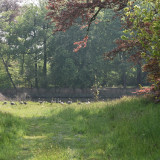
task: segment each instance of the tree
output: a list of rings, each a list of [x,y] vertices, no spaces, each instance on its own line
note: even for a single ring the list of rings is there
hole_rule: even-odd
[[[86,33],[85,29],[79,29],[79,25],[72,26],[65,32],[60,32],[52,36],[52,30],[55,24],[51,25],[45,16],[47,12],[44,1],[43,0],[37,5],[32,5],[22,6],[19,12],[19,15],[15,17],[14,21],[3,24],[6,33],[5,38],[6,42],[3,50],[3,56],[6,63],[7,61],[8,70],[14,82],[17,87],[61,87],[84,88],[90,88],[95,85],[107,87],[115,86],[124,87],[128,84],[132,86],[136,84],[136,67],[132,67],[130,63],[127,60],[128,56],[125,52],[117,54],[113,61],[105,61],[103,53],[112,49],[117,46],[112,42],[123,34],[120,28],[120,20],[117,18],[112,21],[112,17],[114,16],[115,12],[110,9],[106,10],[102,9],[95,17],[99,20],[94,20],[98,25],[92,22],[87,28],[89,36],[87,47],[77,53],[73,53],[74,46],[72,41],[79,41],[85,37]],[[80,23],[80,19],[78,19],[76,24]]]
[[[7,29],[11,22],[14,21],[15,17],[19,14],[19,8],[20,8],[19,4],[19,0],[3,0],[1,1],[0,2],[0,16],[2,20],[1,19],[0,26],[0,43],[1,41],[0,50],[0,56],[4,66],[7,74],[15,90],[17,90],[14,82],[12,78],[12,76],[9,71],[8,64],[8,58],[7,58],[6,62],[4,57],[6,57],[5,55],[9,53],[4,53],[8,51],[9,45],[9,44],[6,39],[6,36],[9,34]]]
[[[51,35],[52,31],[49,26],[51,26],[48,21],[45,17],[46,13],[45,4],[43,1],[40,1],[38,6],[31,5],[23,6],[23,10],[22,8],[23,13],[19,16],[16,18],[16,22],[14,22],[9,26],[10,35],[8,39],[14,48],[14,54],[12,51],[13,54],[21,65],[20,66],[20,70],[19,70],[22,78],[22,82],[25,78],[25,84],[28,86],[35,86],[36,88],[40,87],[38,86],[47,87],[47,74],[48,52],[48,42],[53,37],[49,35]],[[32,63],[27,63],[30,61]],[[43,63],[42,65],[42,61],[43,59]],[[34,83],[33,81],[34,78]]]
[[[159,42],[160,36],[160,4],[159,0],[147,0],[139,1],[137,0],[136,3],[132,2],[128,3],[128,7],[125,8],[125,13],[123,19],[124,26],[125,28],[124,33],[127,34],[122,37],[122,40],[118,41],[119,45],[114,51],[113,51],[109,53],[114,54],[117,52],[124,50],[128,51],[128,52],[131,56],[132,61],[138,62],[140,64],[140,60],[145,60],[145,65],[143,66],[143,70],[147,72],[148,72],[148,78],[152,85],[150,89],[147,89],[147,93],[150,90],[151,93],[153,93],[154,97],[157,101],[160,101],[160,71],[159,73],[160,65],[160,40]],[[145,92],[145,90],[140,90],[140,92]],[[134,50],[134,54],[132,54],[133,52],[132,51]]]
[[[146,62],[144,69],[145,71],[149,72],[149,79],[153,84],[152,91],[156,94],[156,98],[160,96],[160,78],[159,73],[156,68],[160,69],[159,68],[160,62],[160,43],[159,39],[160,33],[159,34],[160,26],[160,5],[159,0],[147,0],[139,1],[141,0],[127,1],[110,1],[106,0],[102,1],[101,0],[91,1],[90,0],[84,1],[76,0],[78,1],[61,1],[49,0],[48,10],[52,10],[48,13],[48,17],[56,24],[56,28],[55,32],[58,31],[64,31],[69,28],[74,24],[87,25],[87,32],[86,36],[83,40],[79,42],[74,43],[79,46],[74,50],[77,51],[82,47],[85,47],[88,39],[88,33],[92,22],[95,20],[102,9],[110,8],[119,11],[124,9],[124,14],[119,14],[124,28],[124,33],[128,34],[123,36],[121,40],[117,40],[118,47],[105,55],[110,58],[114,57],[117,53],[124,52],[128,53],[130,55],[130,59],[135,62],[138,62],[139,66],[141,65],[140,62],[142,60]],[[138,80],[140,83],[141,71],[137,66],[137,82]]]
[[[118,11],[126,7],[128,0],[120,0],[122,1],[116,0],[72,0],[68,1],[62,0],[49,0],[47,8],[51,11],[46,15],[55,23],[55,28],[54,32],[61,31],[65,31],[75,24],[77,25],[86,26],[87,24],[87,33],[83,40],[78,42],[75,42],[74,44],[79,46],[73,51],[77,52],[80,48],[85,47],[88,39],[88,35],[92,22],[96,20],[97,15],[99,14],[102,9],[107,9],[105,8],[111,9],[115,9],[113,10]]]
[[[84,88],[93,86],[95,82],[95,76],[97,77],[97,81],[103,86],[121,86],[122,83],[120,75],[122,71],[120,70],[122,61],[119,56],[117,60],[111,61],[105,61],[103,57],[103,53],[107,50],[111,50],[115,46],[113,41],[121,35],[120,28],[120,22],[117,20],[109,22],[109,20],[112,16],[112,11],[105,10],[105,12],[101,12],[98,16],[102,21],[99,25],[93,24],[90,32],[90,38],[88,42],[88,47],[83,49],[79,51],[79,54],[76,53],[72,54],[73,48],[72,44],[75,39],[80,39],[84,36],[85,32],[84,30],[78,30],[79,27],[76,26],[72,27],[64,33],[62,32],[55,34],[53,39],[50,45],[51,49],[54,53],[50,55],[51,60],[51,67],[50,76],[52,77],[51,82],[54,86],[65,87],[77,87]],[[124,66],[129,73],[130,67],[126,67],[130,64],[125,61],[126,66]],[[74,67],[65,64],[69,62],[68,60],[72,61],[72,64],[74,64]],[[126,84],[134,85],[134,83],[129,83],[130,79],[128,79]],[[107,19],[108,23],[105,22]],[[109,74],[112,72],[114,74]],[[126,73],[128,78],[128,74]],[[133,77],[134,79],[134,74]]]

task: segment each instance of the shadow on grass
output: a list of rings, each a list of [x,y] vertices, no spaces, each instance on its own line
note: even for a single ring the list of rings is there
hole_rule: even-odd
[[[28,126],[27,128],[26,135],[24,139],[23,151],[21,155],[23,159],[31,158],[34,155],[44,154],[51,151],[55,149],[55,150],[60,149],[62,153],[57,152],[56,154],[63,154],[62,157],[65,158],[69,158],[67,154],[66,156],[66,151],[68,148],[73,149],[80,150],[78,149],[83,150],[88,141],[87,130],[87,123],[86,118],[87,120],[90,116],[90,112],[86,110],[82,111],[77,111],[73,108],[69,108],[65,109],[65,107],[62,111],[57,114],[52,113],[52,116],[48,117],[40,117],[26,118],[25,120]],[[43,151],[43,153],[40,152]]]
[[[160,128],[159,124],[160,120],[160,108],[151,103],[147,103],[143,100],[134,99],[132,100],[124,100],[108,104],[103,103],[103,107],[99,107],[100,103],[96,103],[93,107],[92,104],[81,107],[74,105],[61,109],[61,111],[57,112],[52,111],[52,115],[49,117],[38,117],[26,118],[24,119],[28,126],[20,154],[19,159],[29,159],[35,157],[34,159],[44,159],[48,160],[53,159],[57,160],[61,159],[68,160],[74,159],[76,160],[80,159],[89,160],[118,160],[139,159],[143,160],[158,159],[160,154]]]

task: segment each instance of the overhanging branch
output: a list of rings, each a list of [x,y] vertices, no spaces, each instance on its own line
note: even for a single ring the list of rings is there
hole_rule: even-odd
[[[99,8],[95,14],[93,15],[88,24],[87,32],[87,36],[88,35],[90,28],[91,25],[93,21],[94,21],[101,10],[103,8]]]

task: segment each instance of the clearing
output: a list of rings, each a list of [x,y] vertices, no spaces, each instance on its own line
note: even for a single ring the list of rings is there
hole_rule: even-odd
[[[105,102],[97,102],[88,104],[82,103],[83,104],[74,103],[70,104],[44,103],[40,104],[35,102],[30,102],[26,105],[17,103],[17,105],[10,105],[9,102],[4,106],[1,101],[0,104],[0,160],[156,160],[160,159],[160,104],[155,104],[144,99],[144,98],[124,97],[122,99]]]

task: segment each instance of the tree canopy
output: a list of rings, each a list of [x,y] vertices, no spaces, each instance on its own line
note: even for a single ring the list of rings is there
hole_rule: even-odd
[[[63,0],[59,1],[55,0],[49,0],[48,7],[49,11],[47,15],[51,20],[51,21],[55,23],[55,32],[60,31],[64,31],[69,28],[75,24],[82,25],[80,26],[87,25],[87,31],[86,35],[82,41],[77,42],[73,43],[79,46],[73,51],[78,51],[81,47],[85,47],[88,39],[88,34],[91,25],[96,19],[101,10],[106,9],[113,9],[119,16],[123,25],[124,34],[120,39],[116,41],[118,46],[112,51],[107,53],[106,56],[110,58],[114,57],[117,53],[124,52],[130,55],[130,60],[140,64],[142,60],[146,62],[143,69],[149,73],[148,76],[151,83],[153,84],[150,90],[154,95],[156,99],[160,99],[160,72],[159,74],[160,66],[160,19],[160,4],[159,0],[129,0],[131,1],[125,0],[121,1],[117,0],[85,0],[67,1]],[[121,11],[119,13],[116,11]]]
[[[112,42],[122,35],[120,23],[120,19],[111,20],[115,12],[111,10],[101,10],[97,16],[100,21],[98,25],[94,23],[90,25],[89,38],[87,43],[87,47],[77,53],[73,53],[74,46],[73,41],[80,41],[86,36],[86,30],[80,29],[80,23],[71,27],[65,32],[56,32],[57,34],[52,35],[52,32],[55,27],[55,23],[50,23],[50,19],[46,19],[47,10],[45,1],[41,0],[38,6],[31,4],[20,7],[18,13],[11,22],[7,20],[9,15],[14,12],[8,11],[3,11],[2,15],[5,15],[0,22],[1,38],[3,43],[0,44],[0,66],[1,78],[0,87],[4,88],[8,88],[12,86],[19,87],[24,87],[28,88],[32,87],[39,88],[56,87],[89,88],[98,84],[104,87],[110,87],[114,86],[125,87],[128,85],[133,86],[137,85],[141,81],[144,85],[145,81],[145,77],[143,72],[141,75],[141,71],[138,66],[132,66],[127,60],[127,55],[123,54],[117,54],[117,57],[112,61],[105,61],[103,57],[104,52],[112,50],[116,45]]]
[[[88,34],[90,29],[91,24],[96,20],[97,16],[101,10],[106,9],[114,9],[114,11],[118,11],[124,9],[122,8],[126,7],[128,0],[120,0],[122,1],[116,0],[72,0],[68,1],[62,0],[49,0],[48,4],[47,9],[50,10],[47,15],[55,25],[54,33],[55,32],[60,31],[64,31],[64,32],[72,26],[76,24],[76,25],[80,25],[82,29],[83,28],[87,27],[87,31],[86,35],[83,39],[82,41],[76,42],[74,44],[79,46],[73,50],[76,52],[81,48],[87,47],[86,46],[88,38]]]

